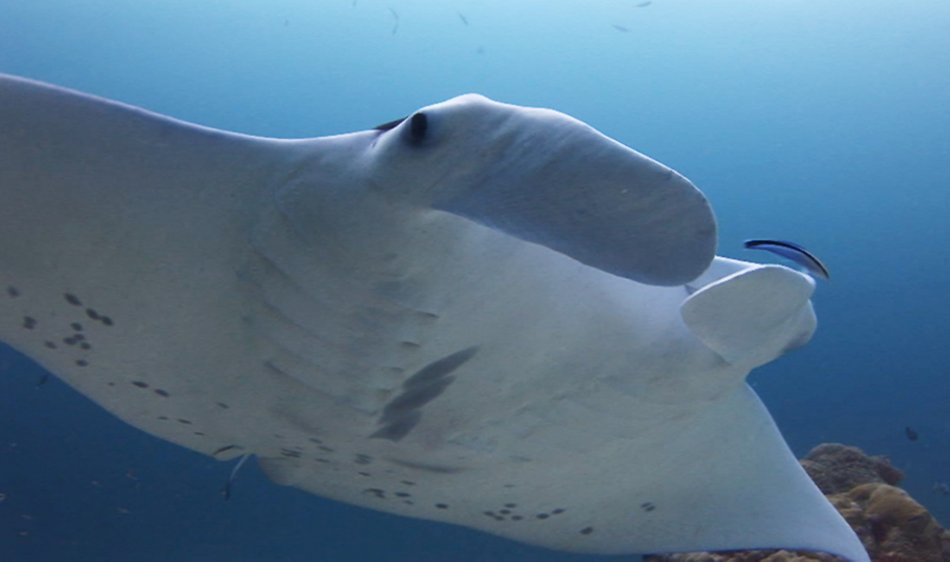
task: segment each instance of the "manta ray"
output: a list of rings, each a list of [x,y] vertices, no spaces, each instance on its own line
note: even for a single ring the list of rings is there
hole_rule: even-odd
[[[744,380],[750,371],[809,341],[815,327],[812,277],[781,265],[757,264],[716,256],[717,223],[706,197],[682,175],[560,112],[502,104],[474,94],[456,97],[375,129],[308,139],[261,138],[190,124],[126,105],[12,76],[0,76],[0,338],[130,425],[223,462],[252,455],[272,480],[332,499],[399,515],[451,523],[557,550],[611,554],[782,547],[830,552],[857,562],[869,561],[858,538],[801,469],[765,408]]]

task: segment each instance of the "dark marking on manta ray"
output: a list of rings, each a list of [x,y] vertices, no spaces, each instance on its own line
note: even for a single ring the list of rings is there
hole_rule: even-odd
[[[166,416],[162,415],[163,416],[158,416],[157,419],[160,420],[164,421],[168,421],[170,419]]]
[[[243,447],[233,444],[227,445],[219,448],[212,452],[211,455],[214,456],[227,451],[235,449],[243,449]]]
[[[78,322],[74,322],[70,324],[70,326],[73,330],[77,332],[81,332],[83,329],[83,325]]]
[[[318,449],[324,452],[331,453],[336,451],[332,448],[324,445],[322,445],[318,447]]]
[[[370,435],[370,438],[377,438],[386,439],[397,442],[409,434],[421,419],[421,413],[415,411],[411,411],[388,423],[383,427]]]
[[[192,433],[197,436],[205,436],[205,433],[198,431],[196,431]]]
[[[73,337],[67,337],[62,339],[62,342],[67,345],[72,346],[76,345],[79,341],[77,338]]]
[[[421,419],[421,408],[442,394],[455,379],[449,375],[471,359],[478,352],[478,346],[473,346],[445,356],[428,364],[409,377],[402,385],[403,391],[385,405],[377,423],[383,426],[369,437],[398,441],[408,435]]]
[[[523,520],[523,516],[519,515],[513,515],[511,518],[512,521],[519,521]]]
[[[170,396],[170,394],[166,391],[165,390],[156,388],[157,389],[153,389],[154,393],[159,396],[166,398]]]
[[[407,389],[415,388],[426,385],[448,375],[449,374],[471,359],[478,352],[479,346],[472,346],[444,357],[440,359],[430,363],[412,375],[403,383],[403,387]]]
[[[330,463],[332,462],[328,459],[321,457],[317,457],[314,460],[317,462],[326,463]]]
[[[435,474],[453,474],[463,472],[464,468],[420,463],[390,458],[389,461],[399,466],[406,468],[414,469]]]
[[[302,456],[300,452],[295,450],[286,448],[282,448],[280,451],[280,455],[290,458],[299,458]]]
[[[363,494],[369,494],[379,499],[386,499],[384,490],[377,488],[368,488],[363,490]]]
[[[578,532],[583,535],[587,535],[591,534],[594,530],[593,527],[585,527]]]
[[[80,360],[76,360],[75,363],[78,366],[83,367],[88,366],[88,361],[87,361],[83,359],[78,359]]]
[[[57,349],[57,345],[54,342],[47,340],[44,343],[45,347],[49,348],[50,349]]]
[[[84,341],[79,343],[79,345],[80,349],[85,350],[89,350],[93,347],[87,342]]]
[[[7,286],[6,290],[7,294],[10,298],[16,298],[20,295],[20,291],[15,287],[11,285]]]
[[[551,516],[547,513],[539,513],[534,516],[538,519],[542,520],[546,519]]]
[[[449,506],[447,504],[443,503],[436,503],[434,506],[438,509],[448,509]]]
[[[147,388],[149,387],[148,383],[146,383],[142,381],[131,381],[131,385],[132,384],[137,387],[142,388]]]
[[[189,420],[180,418],[177,418],[177,421],[180,423],[187,425],[191,425],[193,423]]]
[[[228,409],[229,407],[229,405],[225,403],[221,402],[216,402],[216,405],[221,408],[224,409]]]
[[[356,473],[358,474],[358,475],[366,477],[370,477],[372,475],[368,472],[365,472],[361,471]]]
[[[80,299],[72,293],[64,293],[64,297],[67,302],[71,305],[76,306],[82,306]]]
[[[517,507],[517,504],[515,503],[507,503],[503,505],[505,506],[504,507],[512,509]]]
[[[415,486],[416,484],[415,482],[406,480],[402,480],[401,483],[408,486]]]
[[[22,327],[29,330],[33,330],[37,326],[38,322],[35,318],[28,316],[23,317]]]
[[[396,492],[395,494],[397,497],[404,498],[410,497],[412,496],[410,493],[406,492]]]
[[[656,509],[656,505],[651,502],[645,502],[640,505],[640,507],[646,512],[650,512]]]
[[[354,463],[360,465],[367,465],[372,463],[372,457],[368,455],[359,453],[355,454]]]

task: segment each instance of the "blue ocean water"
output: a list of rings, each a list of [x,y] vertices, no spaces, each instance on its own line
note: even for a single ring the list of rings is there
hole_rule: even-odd
[[[205,125],[266,136],[303,137],[355,131],[395,119],[423,106],[470,90],[512,103],[558,108],[684,173],[706,193],[718,214],[721,255],[763,261],[769,256],[742,249],[742,239],[758,237],[784,238],[804,244],[829,264],[833,280],[819,285],[815,300],[820,329],[810,345],[754,372],[751,379],[797,455],[824,441],[844,442],[890,458],[907,473],[906,489],[943,521],[950,524],[950,498],[932,489],[935,483],[950,482],[950,345],[950,258],[950,4],[941,0],[721,1],[654,0],[648,7],[630,0],[567,1],[511,0],[287,0],[214,2],[109,0],[5,0],[0,3],[0,70],[101,95]],[[561,561],[604,560],[541,550],[464,529],[356,509],[271,483],[250,463],[242,470],[230,502],[218,495],[231,467],[146,435],[122,423],[57,380],[27,359],[3,347],[0,363],[0,560],[26,561],[272,560]],[[920,434],[916,442],[905,438],[908,425]]]

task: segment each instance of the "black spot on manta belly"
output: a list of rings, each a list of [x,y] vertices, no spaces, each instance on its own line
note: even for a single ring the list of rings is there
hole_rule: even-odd
[[[21,293],[20,292],[15,286],[10,285],[6,287],[6,291],[7,295],[11,298],[15,298],[19,297]]]
[[[37,326],[38,322],[35,318],[28,316],[24,316],[22,322],[22,327],[29,330],[33,330]]]
[[[75,295],[71,293],[64,293],[63,296],[67,303],[74,306],[82,306],[80,299]]]
[[[389,461],[399,466],[435,474],[453,474],[463,472],[465,468],[414,462],[391,458],[389,459]]]

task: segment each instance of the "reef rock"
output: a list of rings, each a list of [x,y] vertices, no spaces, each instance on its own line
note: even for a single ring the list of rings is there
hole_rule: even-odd
[[[819,487],[859,536],[874,562],[950,562],[950,531],[943,529],[924,507],[895,485],[902,480],[903,474],[891,465],[886,457],[868,456],[858,448],[837,444],[822,444],[815,448],[800,462]],[[840,558],[820,553],[780,551],[765,551],[709,552],[646,556],[644,562],[837,562]]]
[[[891,465],[889,459],[883,456],[868,456],[860,448],[834,443],[824,443],[812,449],[800,462],[821,491],[826,495],[847,492],[859,484],[880,483],[896,485],[904,478],[903,473]]]

